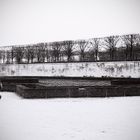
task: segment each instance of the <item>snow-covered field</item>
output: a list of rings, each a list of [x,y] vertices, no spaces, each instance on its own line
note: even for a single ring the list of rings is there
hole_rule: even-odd
[[[140,140],[140,97],[127,97],[105,98],[84,98],[50,99],[22,99],[14,93],[6,92],[0,92],[0,95],[2,95],[2,99],[0,101],[0,140]]]

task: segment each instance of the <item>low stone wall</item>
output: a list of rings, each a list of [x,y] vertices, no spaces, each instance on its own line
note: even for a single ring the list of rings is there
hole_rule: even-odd
[[[56,77],[111,77],[130,78],[128,77],[135,78],[140,78],[140,61],[118,61],[113,62],[81,62],[57,63],[47,63],[23,64],[0,64],[0,77],[3,76],[29,76]]]
[[[47,90],[43,89],[29,88],[29,87],[22,85],[17,85],[16,88],[16,93],[22,97],[27,98],[43,98],[47,97],[45,96],[46,92],[46,91]]]
[[[0,86],[0,91],[7,91],[16,92],[16,85],[21,84],[27,83],[31,84],[35,83],[34,84],[39,82],[39,79],[35,78],[31,78],[17,77],[7,77],[9,78],[5,77],[1,77],[0,79],[0,83],[1,87]]]
[[[39,79],[38,78],[28,77],[30,78],[26,77],[27,78],[23,77],[0,77],[0,82],[3,83],[38,83]]]
[[[111,85],[140,85],[140,78],[134,79],[131,78],[127,79],[111,79]]]
[[[109,97],[126,96],[140,96],[140,86],[105,86],[87,87],[48,87],[36,84],[36,86],[34,86],[30,85],[30,87],[27,85],[17,85],[17,89],[16,90],[17,94],[18,94],[24,98],[54,98],[75,97]]]

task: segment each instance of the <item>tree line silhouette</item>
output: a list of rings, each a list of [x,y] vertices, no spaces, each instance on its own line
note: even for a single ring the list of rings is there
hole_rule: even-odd
[[[18,64],[23,63],[35,63],[56,62],[81,62],[88,61],[86,62],[99,61],[113,61],[140,60],[140,34],[128,34],[130,35],[114,36],[110,36],[102,38],[94,38],[86,40],[79,40],[73,41],[73,40],[44,43],[33,44],[27,45],[19,45],[3,47],[0,48],[0,63],[5,63],[9,64],[18,63]]]

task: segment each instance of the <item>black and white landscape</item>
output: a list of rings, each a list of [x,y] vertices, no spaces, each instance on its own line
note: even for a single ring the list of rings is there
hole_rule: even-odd
[[[140,129],[140,43],[140,0],[0,0],[0,93],[0,140],[140,140],[140,135],[139,131]]]

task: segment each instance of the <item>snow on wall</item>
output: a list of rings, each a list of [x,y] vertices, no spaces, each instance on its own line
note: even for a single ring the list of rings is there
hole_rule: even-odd
[[[88,62],[68,63],[50,63],[30,64],[1,64],[0,67],[0,76],[60,76],[79,77],[91,77],[89,76],[96,77],[103,77],[101,76],[108,77],[127,77],[140,78],[140,61],[120,61],[118,62]]]

